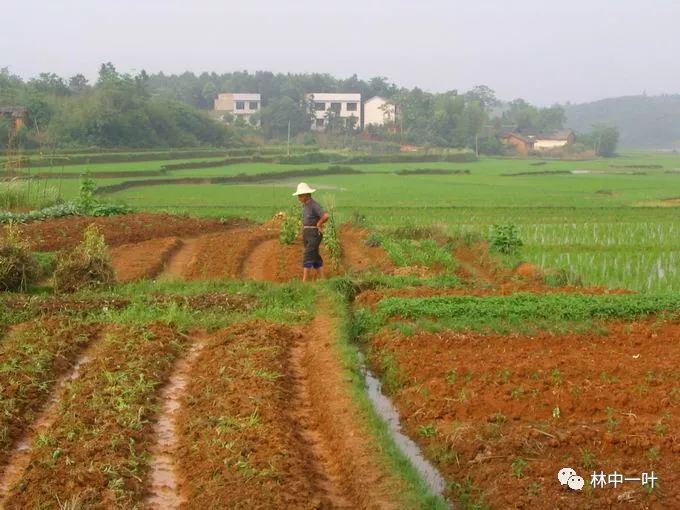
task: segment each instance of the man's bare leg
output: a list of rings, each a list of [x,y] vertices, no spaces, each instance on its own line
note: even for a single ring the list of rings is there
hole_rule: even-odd
[[[303,276],[302,281],[305,282],[308,280],[309,273],[309,269],[307,268],[303,268]]]

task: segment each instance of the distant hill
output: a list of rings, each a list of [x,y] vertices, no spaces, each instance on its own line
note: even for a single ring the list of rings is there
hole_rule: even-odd
[[[589,131],[594,123],[604,122],[617,126],[620,132],[619,147],[623,149],[680,149],[680,95],[645,96],[641,95],[612,98],[589,103],[566,105],[565,109],[567,117],[566,125],[578,132]]]

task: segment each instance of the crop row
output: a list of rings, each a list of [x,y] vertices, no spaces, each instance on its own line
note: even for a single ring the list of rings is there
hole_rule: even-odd
[[[154,415],[156,390],[168,377],[175,358],[182,350],[184,339],[167,326],[153,325],[145,328],[110,328],[93,353],[91,361],[84,366],[79,377],[67,386],[56,418],[50,427],[41,434],[31,454],[30,463],[19,484],[12,489],[7,504],[9,508],[54,508],[57,503],[91,508],[112,506],[131,508],[140,498],[144,489],[142,481],[147,468],[149,441],[151,430],[150,418]]]
[[[0,466],[6,462],[11,448],[16,440],[21,436],[34,419],[36,414],[48,400],[56,379],[68,370],[84,347],[98,334],[98,327],[65,319],[42,319],[19,325],[10,330],[0,344]]]
[[[422,298],[388,298],[381,301],[378,306],[378,311],[384,317],[401,317],[409,319],[418,319],[423,317],[440,318],[470,318],[476,321],[497,320],[522,321],[526,320],[581,321],[595,319],[633,319],[663,312],[680,312],[680,294],[658,294],[594,295],[567,294],[542,294],[519,293],[509,296],[476,297],[468,296],[453,296]]]
[[[396,265],[400,267],[411,266],[420,266],[436,268],[443,268],[449,270],[455,270],[456,266],[456,262],[450,251],[438,244],[435,240],[429,239],[421,240],[399,239],[390,237],[386,237],[381,240],[382,246]]]

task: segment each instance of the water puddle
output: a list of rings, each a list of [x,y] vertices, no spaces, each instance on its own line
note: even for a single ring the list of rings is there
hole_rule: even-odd
[[[178,440],[175,419],[189,379],[190,370],[205,344],[203,340],[199,338],[194,342],[186,356],[179,361],[172,377],[161,393],[160,398],[162,405],[160,417],[154,427],[154,435],[158,439],[152,450],[152,458],[150,466],[150,494],[146,502],[150,508],[169,509],[177,509],[185,502],[179,489],[178,478],[176,471],[176,451]]]
[[[368,396],[377,414],[387,423],[393,439],[400,450],[406,456],[422,478],[433,492],[442,496],[448,484],[438,470],[426,459],[418,445],[401,431],[400,417],[398,411],[390,399],[382,393],[382,383],[373,373],[364,366],[362,370],[365,378]],[[361,359],[363,366],[363,357]]]

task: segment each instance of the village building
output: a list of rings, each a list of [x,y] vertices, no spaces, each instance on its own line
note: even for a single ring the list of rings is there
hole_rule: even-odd
[[[342,125],[347,128],[360,129],[362,125],[361,102],[361,94],[357,93],[308,93],[305,97],[313,117],[311,128],[318,131],[326,130],[333,122],[336,126],[339,120]]]
[[[261,110],[261,95],[257,93],[220,93],[214,101],[214,112],[224,115],[228,113],[232,115],[236,118],[241,118],[245,121],[249,123],[251,116]]]
[[[502,138],[504,144],[514,146],[518,154],[527,155],[533,151],[546,151],[563,148],[574,143],[575,139],[575,135],[572,130],[568,129],[549,133],[525,134],[513,131],[506,133]]]
[[[395,104],[384,98],[379,96],[375,96],[365,101],[363,115],[365,127],[371,126],[376,126],[395,125],[397,118],[397,107]]]
[[[519,133],[515,132],[511,132],[504,135],[502,139],[504,144],[514,146],[518,154],[526,156],[534,149],[534,141],[531,139]]]
[[[573,144],[575,140],[575,135],[573,131],[569,129],[547,133],[543,133],[527,135],[534,143],[534,150],[542,151],[560,148]]]
[[[27,119],[27,112],[26,108],[17,106],[0,106],[0,117],[4,118],[9,119],[13,122],[13,129],[16,131],[22,128],[26,125]]]

